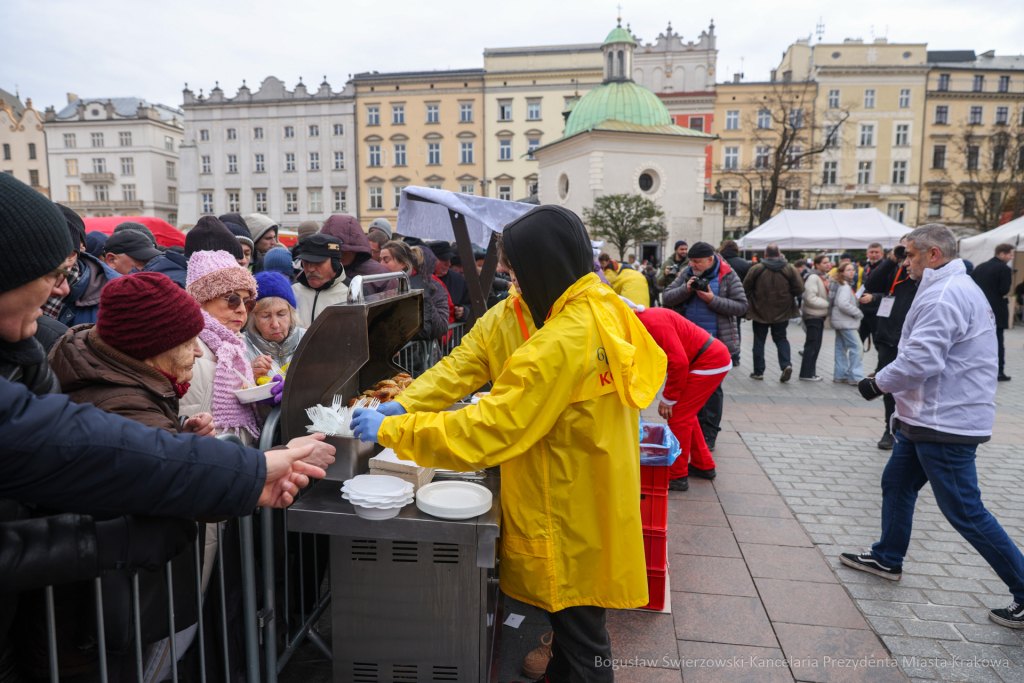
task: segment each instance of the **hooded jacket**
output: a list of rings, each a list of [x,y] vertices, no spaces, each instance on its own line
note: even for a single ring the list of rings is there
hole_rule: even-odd
[[[184,256],[168,250],[163,255],[155,257],[146,263],[141,272],[151,272],[162,273],[170,278],[183,289],[185,289],[187,275],[188,259]]]
[[[801,306],[802,315],[806,318],[826,318],[829,314],[829,297],[828,284],[825,280],[825,276],[815,269],[810,268],[804,278],[804,291]]]
[[[849,284],[833,281],[829,282],[829,317],[832,328],[837,330],[858,329],[864,314],[859,308],[857,299],[852,288]]]
[[[803,293],[804,287],[803,281],[798,271],[782,257],[771,257],[763,260],[753,266],[743,281],[743,285],[749,305],[747,312],[747,318],[759,323],[770,324],[783,322],[800,315],[800,310],[795,298]]]
[[[1009,312],[1006,297],[1012,287],[1013,271],[1009,266],[996,256],[975,268],[969,275],[981,289],[993,311],[998,329],[1006,329],[1009,325]]]
[[[102,289],[107,282],[121,275],[109,267],[104,263],[87,252],[78,252],[78,263],[83,275],[64,299],[64,306],[59,315],[58,321],[70,327],[86,323],[95,323],[97,319],[100,296]]]
[[[722,259],[726,261],[737,275],[742,282],[746,275],[749,271],[753,264],[749,261],[740,256],[738,251],[734,249],[723,249],[720,253]]]
[[[349,289],[345,283],[345,268],[327,285],[318,289],[313,289],[308,283],[304,272],[299,275],[292,287],[297,303],[296,310],[298,314],[300,326],[309,327],[315,318],[325,307],[334,304],[346,302]]]
[[[344,282],[346,286],[350,285],[352,279],[357,275],[363,276],[390,272],[386,267],[371,258],[372,250],[367,237],[357,219],[352,216],[340,214],[336,214],[329,217],[319,232],[338,238],[342,243],[342,251],[355,253],[355,260],[345,268]],[[375,294],[390,289],[398,289],[397,280],[387,280],[364,284],[364,291]]]
[[[742,283],[729,265],[717,257],[719,261],[718,279],[718,292],[706,306],[717,315],[716,335],[726,346],[731,354],[736,355],[740,350],[739,323],[737,318],[747,313],[748,302]],[[687,290],[686,283],[689,278],[685,276],[675,278],[662,294],[663,306],[674,310],[685,316],[686,306],[696,294]],[[692,269],[688,267],[683,271],[692,273]]]
[[[893,395],[896,405],[895,418],[909,425],[945,433],[975,438],[975,443],[989,440],[994,420],[998,362],[994,315],[983,294],[967,274],[962,259],[956,259],[939,268],[925,270],[903,327],[897,359],[877,373],[875,380],[879,388]]]
[[[416,413],[385,418],[379,433],[380,442],[421,465],[466,470],[502,465],[501,589],[507,594],[551,612],[582,604],[623,609],[648,603],[640,511],[638,410],[653,401],[666,370],[665,355],[625,304],[592,273],[590,244],[579,218],[562,208],[542,206],[506,226],[504,236],[506,251],[519,280],[530,315],[539,328],[496,369],[500,354],[487,361],[490,372],[498,372],[491,393],[477,405],[458,412]],[[481,331],[499,344],[515,338],[516,317],[514,295],[481,318]],[[442,361],[409,388],[451,377],[457,364],[476,354],[492,355],[473,330],[468,352]],[[502,325],[510,337],[494,339]],[[416,391],[402,405],[415,402]],[[478,368],[474,380],[485,374]]]
[[[647,279],[643,274],[634,269],[620,266],[620,269],[611,288],[618,294],[646,308],[650,307],[650,291]]]
[[[443,338],[448,333],[449,313],[449,296],[442,283],[433,277],[437,262],[437,258],[430,249],[420,248],[423,260],[409,279],[411,288],[424,290],[423,305],[423,329],[416,335],[415,340],[431,340]]]

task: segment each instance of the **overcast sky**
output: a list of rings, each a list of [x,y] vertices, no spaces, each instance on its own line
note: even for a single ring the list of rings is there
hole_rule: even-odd
[[[268,75],[278,76],[291,88],[302,78],[307,85],[317,86],[324,75],[337,91],[352,73],[482,67],[483,48],[600,42],[614,25],[620,1],[623,19],[644,42],[653,42],[669,21],[685,40],[695,40],[713,18],[718,39],[718,81],[725,81],[742,68],[748,80],[764,80],[792,40],[813,36],[820,16],[825,26],[824,41],[837,42],[848,37],[887,37],[890,42],[927,42],[930,49],[994,49],[998,55],[1024,52],[1024,4],[1019,0],[866,0],[820,3],[807,0],[725,0],[685,3],[674,0],[584,0],[491,2],[457,0],[348,2],[281,0],[182,0],[156,3],[136,0],[5,0],[0,29],[0,88],[30,97],[41,112],[46,105],[65,106],[67,91],[86,97],[135,96],[179,107],[183,84],[208,93],[218,80],[227,97],[233,96],[244,79],[253,90]]]

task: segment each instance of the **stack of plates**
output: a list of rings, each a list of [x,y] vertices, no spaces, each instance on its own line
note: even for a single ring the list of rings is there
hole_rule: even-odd
[[[490,490],[478,484],[456,481],[442,481],[431,483],[419,488],[416,497],[417,507],[423,512],[442,519],[459,520],[471,519],[489,511],[492,506],[492,494]]]
[[[414,485],[397,477],[382,475],[358,475],[352,479],[345,481],[342,488],[342,497],[352,503],[357,515],[366,519],[384,520],[397,516],[400,509],[414,500]]]

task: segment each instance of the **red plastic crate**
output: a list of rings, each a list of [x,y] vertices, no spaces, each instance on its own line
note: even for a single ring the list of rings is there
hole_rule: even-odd
[[[669,467],[665,466],[651,466],[641,465],[640,469],[641,477],[641,491],[645,494],[651,493],[667,495],[669,483]]]
[[[644,532],[653,531],[660,531],[664,532],[667,528],[667,491],[658,493],[642,492],[640,498],[642,524]]]
[[[641,608],[659,611],[663,610],[665,606],[666,594],[666,589],[667,565],[662,569],[648,569],[647,575],[648,579],[649,603]]]
[[[644,531],[644,540],[646,564],[647,568],[662,569],[666,566],[667,556],[667,531],[652,531]]]

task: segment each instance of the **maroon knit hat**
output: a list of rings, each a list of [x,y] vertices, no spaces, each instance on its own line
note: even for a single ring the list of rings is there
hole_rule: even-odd
[[[150,358],[181,345],[199,335],[205,324],[199,304],[166,275],[150,272],[140,272],[119,277],[109,281],[102,290],[97,321],[95,329],[100,338],[114,348],[137,360]]]

